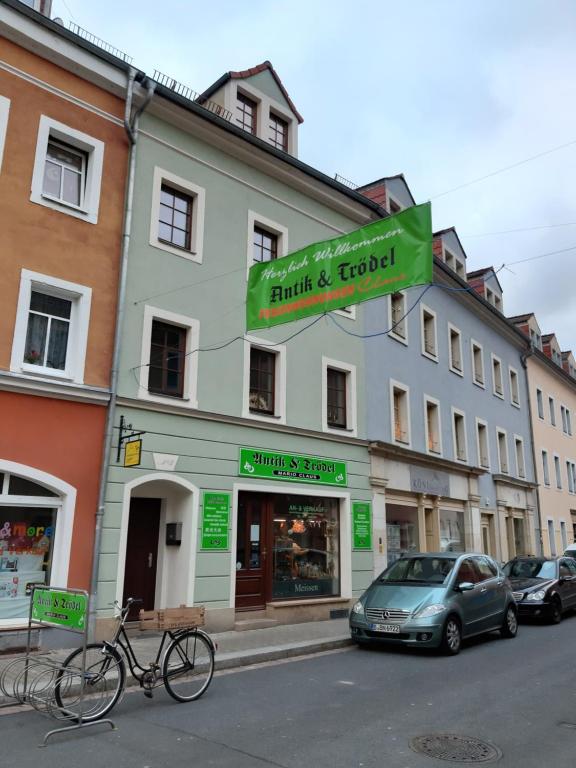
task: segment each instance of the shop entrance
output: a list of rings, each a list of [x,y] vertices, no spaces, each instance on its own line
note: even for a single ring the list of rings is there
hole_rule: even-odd
[[[238,509],[236,567],[236,610],[252,610],[264,608],[269,597],[268,553],[271,549],[270,532],[270,524],[272,505],[268,497],[264,494],[240,492],[239,496]]]
[[[143,603],[133,607],[128,620],[137,620],[139,609],[150,610],[154,609],[156,588],[156,579],[161,503],[161,499],[155,498],[143,498],[133,497],[130,503],[123,599],[123,605],[128,597],[142,598]]]

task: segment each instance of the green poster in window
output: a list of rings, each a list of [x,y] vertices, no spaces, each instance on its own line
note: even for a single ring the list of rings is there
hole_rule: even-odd
[[[430,203],[411,207],[393,216],[378,220],[342,236],[312,244],[282,258],[255,264],[250,268],[247,293],[247,330],[265,328],[342,308],[413,286],[432,282],[432,242],[431,209]]]
[[[372,547],[372,515],[371,502],[363,502],[353,501],[352,506],[353,549],[365,549],[370,550]]]
[[[84,632],[86,628],[88,597],[85,593],[70,592],[37,587],[33,591],[32,606],[32,621],[53,625],[79,632]]]
[[[229,550],[229,544],[230,512],[230,494],[219,492],[204,492],[203,497],[203,507],[201,537],[201,550]]]

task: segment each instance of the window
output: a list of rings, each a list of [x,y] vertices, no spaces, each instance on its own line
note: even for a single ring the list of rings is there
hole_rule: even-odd
[[[156,166],[153,176],[149,242],[154,248],[200,263],[202,262],[205,197],[205,189],[183,178]]]
[[[237,93],[236,117],[236,121],[243,130],[255,135],[257,131],[257,103],[239,91]]]
[[[322,357],[322,427],[323,431],[347,432],[355,437],[357,428],[356,417],[356,370],[355,366]]]
[[[462,358],[461,335],[459,330],[449,324],[449,366],[450,370],[460,375],[463,375]]]
[[[248,214],[248,236],[247,259],[247,271],[254,263],[267,262],[285,256],[288,251],[288,232],[287,228],[249,209]]]
[[[467,461],[467,452],[466,437],[465,418],[464,413],[453,408],[452,410],[453,426],[454,450],[454,456],[457,461],[463,462]]]
[[[567,417],[566,419],[567,409],[562,404],[560,409],[561,411],[562,429],[565,434],[569,433],[568,432]]]
[[[544,484],[547,486],[550,486],[550,482],[548,460],[548,453],[546,450],[542,450],[541,455],[542,459],[543,477]]]
[[[154,319],[152,325],[148,385],[148,390],[153,393],[174,397],[182,398],[184,389],[184,382],[186,334],[185,328],[168,324]]]
[[[457,260],[456,261],[455,266],[455,270],[458,276],[462,278],[463,279],[465,279],[466,274],[464,265],[461,261]]]
[[[438,360],[437,351],[436,320],[436,313],[421,304],[421,321],[422,343],[422,354],[436,361]]]
[[[471,342],[472,358],[473,380],[476,385],[484,387],[484,378],[483,355],[483,349],[481,345],[474,341]]]
[[[518,375],[516,371],[512,368],[509,369],[511,400],[512,404],[519,407],[520,406],[519,393]]]
[[[504,474],[508,474],[509,470],[507,442],[507,436],[504,430],[497,429],[497,439],[499,463],[499,471]]]
[[[183,407],[190,408],[197,408],[197,377],[199,334],[199,322],[194,319],[151,306],[144,307],[139,387],[136,395],[142,399],[158,402],[166,402],[167,398]]]
[[[450,252],[448,250],[444,249],[444,256],[446,265],[450,268],[454,270],[455,263],[455,259],[454,255]]]
[[[6,137],[9,113],[10,105],[10,100],[4,96],[0,96],[0,170],[1,172],[5,141]]]
[[[276,234],[268,232],[264,229],[259,227],[255,227],[253,235],[253,262],[268,262],[276,259],[278,255],[278,238]]]
[[[502,370],[501,361],[496,356],[492,355],[493,388],[493,393],[499,397],[503,397],[503,393]]]
[[[397,340],[407,344],[408,340],[407,335],[406,298],[403,293],[399,292],[390,295],[389,306],[389,326],[390,328],[389,335]]]
[[[556,486],[558,490],[562,490],[561,468],[560,459],[558,455],[554,455],[554,462],[556,481]]]
[[[564,521],[560,521],[560,527],[561,537],[563,552],[565,551],[568,545],[567,536],[566,524]],[[570,567],[571,563],[569,561],[567,564],[569,568],[569,575],[576,575],[574,571]]]
[[[515,441],[516,467],[516,472],[517,476],[521,478],[525,478],[525,465],[524,450],[523,439],[516,435],[514,439]]]
[[[543,394],[541,390],[537,388],[536,393],[537,405],[538,417],[543,420],[544,418]]]
[[[476,420],[477,430],[477,439],[478,461],[480,467],[488,469],[490,468],[488,437],[487,423],[477,418]]]
[[[160,206],[158,226],[158,239],[164,243],[190,251],[193,198],[188,195],[162,183],[160,197]]]
[[[288,151],[288,135],[289,125],[287,121],[281,118],[272,112],[270,112],[270,121],[269,125],[270,133],[270,143],[275,147],[286,152]]]
[[[426,445],[428,453],[440,455],[442,453],[440,421],[440,410],[438,401],[425,397],[426,423]]]
[[[244,371],[244,395],[242,415],[246,418],[268,421],[272,420],[276,423],[285,423],[286,417],[286,348],[282,345],[269,346],[269,342],[250,337],[245,340]]]
[[[554,522],[552,520],[548,520],[548,531],[550,550],[551,556],[555,557],[557,554],[555,538],[554,526]]]
[[[555,405],[555,402],[553,398],[549,396],[548,400],[549,404],[550,424],[553,426],[556,426]]]
[[[566,469],[568,489],[569,493],[575,493],[574,480],[573,464],[569,461],[566,461]]]
[[[396,201],[388,194],[388,208],[390,215],[394,215],[402,211],[402,206]]]
[[[22,270],[11,363],[11,371],[38,374],[72,380],[79,384],[83,381],[91,299],[90,288],[40,274]]]
[[[103,142],[42,115],[40,119],[30,197],[31,201],[43,205],[84,220],[93,224],[97,223],[102,172],[104,148]]]
[[[392,409],[393,441],[406,445],[410,445],[409,395],[409,390],[401,384],[391,381]]]
[[[572,436],[571,418],[571,414],[569,410],[567,408],[566,411],[566,418],[567,434],[571,436]]]

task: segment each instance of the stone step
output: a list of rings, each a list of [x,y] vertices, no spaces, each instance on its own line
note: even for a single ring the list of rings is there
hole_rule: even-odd
[[[234,621],[234,631],[241,631],[263,629],[274,627],[279,625],[278,620],[267,618],[247,618]]]

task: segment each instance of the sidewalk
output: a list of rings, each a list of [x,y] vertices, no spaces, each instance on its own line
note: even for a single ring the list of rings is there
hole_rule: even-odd
[[[325,651],[347,646],[351,644],[347,618],[321,621],[309,622],[240,631],[232,631],[210,634],[217,647],[215,662],[216,671]],[[146,664],[155,659],[161,633],[151,632],[130,633],[131,643],[140,661]],[[70,650],[57,650],[42,655],[54,662],[63,660]],[[15,655],[0,656],[0,675],[7,665],[22,654]],[[0,692],[0,705],[11,701]],[[134,680],[128,675],[128,685],[134,684]]]

